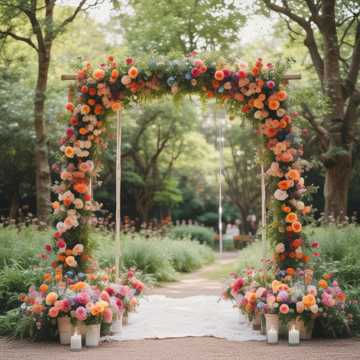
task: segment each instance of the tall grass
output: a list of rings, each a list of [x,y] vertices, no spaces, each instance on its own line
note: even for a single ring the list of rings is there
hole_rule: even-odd
[[[185,240],[180,241],[169,239],[166,235],[161,237],[157,232],[145,234],[139,233],[121,234],[122,259],[124,268],[135,267],[144,273],[153,276],[156,281],[173,281],[176,277],[176,272],[191,272],[214,260],[214,254],[210,248],[195,241]],[[5,268],[8,273],[13,268],[13,264],[24,269],[39,265],[39,259],[38,254],[43,251],[44,244],[48,243],[51,238],[51,230],[41,232],[32,226],[24,227],[20,230],[14,226],[0,228],[0,271]],[[101,266],[109,266],[114,264],[114,240],[111,232],[104,231],[94,231],[91,235],[91,242],[94,249],[94,255]]]
[[[123,234],[121,243],[122,249],[122,259],[124,268],[135,267],[147,274],[153,275],[156,281],[174,281],[176,278],[176,272],[191,272],[214,260],[214,254],[212,250],[206,246],[189,240],[178,241],[162,237],[157,236],[145,238],[140,234]],[[93,236],[98,239],[94,241],[98,245],[95,251],[95,256],[103,267],[114,263],[114,242],[111,236],[97,233]]]
[[[318,269],[318,271],[334,273],[341,282],[351,286],[360,287],[360,227],[352,224],[342,227],[336,227],[336,225],[331,224],[325,226],[313,228],[314,227],[307,227],[306,232],[309,238],[320,243],[321,264]]]

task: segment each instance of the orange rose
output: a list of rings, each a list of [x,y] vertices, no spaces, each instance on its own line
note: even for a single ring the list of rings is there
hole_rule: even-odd
[[[45,273],[43,276],[43,280],[47,282],[51,281],[52,277],[51,273]]]
[[[82,127],[82,128],[79,129],[79,133],[82,135],[86,135],[88,132],[88,130],[87,129]]]
[[[286,222],[289,223],[293,223],[298,220],[297,214],[293,212],[289,212],[291,213],[288,213],[285,219]]]
[[[278,183],[278,186],[281,191],[282,190],[286,190],[293,186],[294,184],[292,180],[283,180]]]
[[[111,107],[114,112],[119,111],[123,109],[123,106],[121,102],[112,102]]]
[[[310,294],[303,296],[303,301],[305,308],[309,308],[314,305],[316,304],[316,300],[314,296],[315,295]]]
[[[117,79],[119,76],[119,71],[115,69],[113,69],[111,73],[111,78],[113,79]]]
[[[94,111],[96,115],[100,115],[103,114],[104,111],[103,107],[99,104],[98,103],[95,107],[95,110]]]
[[[291,224],[292,231],[294,231],[296,233],[300,233],[302,230],[302,226],[300,222],[296,221]]]
[[[291,276],[294,276],[296,272],[296,270],[294,268],[290,267],[286,269],[287,274]]]
[[[78,182],[80,183],[75,183],[73,187],[75,191],[77,191],[79,193],[83,194],[87,192],[88,191],[88,187],[87,184],[86,184],[82,182]]]
[[[65,256],[61,254],[58,254],[57,256],[57,260],[60,262],[64,262],[65,260]]]
[[[43,312],[44,308],[45,307],[41,304],[33,304],[31,308],[32,313],[37,314],[41,314]]]
[[[40,285],[39,290],[40,292],[45,293],[48,291],[48,285],[43,283],[43,284]]]
[[[135,79],[137,77],[139,73],[138,69],[134,66],[132,66],[128,71],[128,75],[131,79]]]
[[[214,78],[218,81],[222,81],[224,78],[224,72],[221,70],[217,70],[214,75]]]
[[[72,148],[74,147],[68,146],[66,147],[64,152],[66,157],[71,158],[73,158],[75,153],[74,149]]]
[[[279,101],[283,101],[287,99],[287,97],[288,97],[286,92],[282,90],[282,91],[277,92],[276,96]]]
[[[269,100],[268,105],[269,109],[274,111],[277,110],[280,106],[280,105],[279,101],[275,100]]]
[[[300,173],[299,171],[295,169],[293,169],[289,170],[286,174],[286,176],[292,180],[297,181],[301,180],[300,179]]]
[[[100,80],[102,80],[105,76],[105,71],[102,69],[96,69],[93,74],[93,78],[99,81]]]
[[[52,207],[54,210],[59,209],[60,205],[61,204],[57,201],[55,201],[52,203]]]
[[[282,211],[286,213],[289,213],[291,210],[292,209],[288,206],[284,205],[282,207]]]
[[[263,101],[262,101],[258,98],[254,100],[253,105],[254,107],[258,109],[262,109],[264,108],[264,104]]]
[[[319,286],[320,287],[324,289],[328,288],[328,284],[326,280],[321,279],[318,284]]]
[[[48,293],[45,299],[46,304],[49,305],[53,305],[58,298],[58,296],[55,292],[51,292],[49,293]]]

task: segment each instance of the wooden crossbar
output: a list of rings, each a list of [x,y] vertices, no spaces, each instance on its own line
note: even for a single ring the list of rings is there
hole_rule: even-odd
[[[291,80],[300,80],[301,78],[301,74],[285,74],[282,79],[282,80],[286,81]],[[68,74],[65,74],[61,75],[61,80],[67,81],[68,80],[76,80],[77,78],[77,76],[75,75]]]

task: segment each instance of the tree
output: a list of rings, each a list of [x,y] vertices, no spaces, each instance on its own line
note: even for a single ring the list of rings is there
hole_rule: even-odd
[[[194,50],[219,50],[223,51],[229,48],[237,39],[239,27],[244,23],[244,16],[237,6],[235,0],[160,0],[156,1],[148,0],[136,0],[120,1],[113,1],[118,10],[121,27],[124,31],[123,34],[128,43],[131,50],[137,52],[147,53],[154,50],[161,54],[177,53],[188,54]]]
[[[348,203],[348,194],[354,161],[353,152],[354,148],[356,128],[359,118],[360,92],[357,87],[360,68],[360,9],[358,1],[348,0],[258,0],[268,10],[278,13],[286,23],[292,37],[302,38],[311,58],[320,86],[321,91],[327,101],[327,106],[324,112],[317,114],[311,109],[306,101],[302,102],[303,115],[309,122],[317,135],[321,153],[320,158],[325,168],[325,180],[324,191],[326,216],[333,215],[337,218],[346,215]]]
[[[42,1],[34,0],[0,0],[0,37],[4,39],[10,38],[17,41],[24,43],[32,48],[36,52],[37,58],[37,76],[34,94],[34,125],[36,137],[35,155],[36,173],[36,194],[37,212],[38,218],[42,221],[47,222],[50,208],[50,171],[48,159],[48,142],[47,125],[44,114],[45,112],[46,94],[48,85],[48,75],[51,58],[52,48],[54,41],[60,34],[64,32],[67,26],[74,21],[77,16],[81,11],[85,10],[85,6],[89,7],[97,4],[99,0],[81,0],[78,4],[67,17],[57,20],[55,17],[55,11],[57,7],[57,0],[46,0]]]
[[[175,164],[181,157],[186,149],[186,137],[196,123],[196,116],[192,109],[186,101],[178,104],[174,104],[171,100],[134,107],[123,113],[122,170],[123,168],[122,190],[123,206],[122,213],[128,215],[135,214],[146,222],[158,207],[163,214],[172,208],[182,200],[182,195],[178,187],[178,183],[173,174]],[[106,167],[104,182],[104,187],[108,189],[114,187],[115,142],[112,140],[109,145],[109,151],[102,155]],[[110,199],[102,192],[97,192],[96,196],[106,201],[109,205],[113,205],[114,197]]]
[[[257,149],[254,145],[255,133],[254,129],[250,128],[246,128],[235,123],[232,127],[225,132],[225,138],[228,146],[225,149],[225,157],[224,176],[227,187],[226,193],[232,203],[236,205],[240,213],[241,219],[241,228],[244,233],[248,233],[250,229],[248,228],[247,219],[248,215],[253,211],[259,214],[260,184],[259,176],[260,170],[257,160]]]

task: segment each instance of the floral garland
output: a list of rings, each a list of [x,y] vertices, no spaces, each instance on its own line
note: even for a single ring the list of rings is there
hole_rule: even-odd
[[[303,177],[302,146],[292,122],[296,114],[289,114],[286,109],[288,96],[281,83],[282,68],[277,68],[270,64],[264,65],[261,59],[257,59],[253,67],[241,62],[235,69],[225,64],[217,64],[209,60],[203,61],[195,54],[180,61],[157,59],[150,60],[146,66],[138,66],[132,58],[127,58],[123,64],[118,64],[111,55],[105,63],[95,67],[86,62],[77,73],[77,88],[78,92],[76,104],[69,103],[65,106],[71,114],[65,135],[60,141],[60,149],[64,156],[64,162],[60,173],[61,183],[53,186],[58,199],[52,204],[56,221],[55,243],[54,250],[56,258],[52,265],[58,271],[63,271],[69,282],[77,282],[85,273],[94,269],[87,239],[88,220],[100,206],[93,200],[91,192],[91,179],[99,174],[94,162],[97,151],[106,145],[105,140],[107,117],[113,112],[119,111],[133,103],[169,94],[175,95],[196,94],[205,99],[213,98],[222,103],[231,114],[243,114],[250,118],[264,140],[268,170],[267,174],[271,178],[272,194],[272,212],[271,237],[275,247],[274,257],[279,269],[287,274],[293,274],[298,267],[303,268],[309,260],[311,246],[307,242],[302,232],[302,221],[312,209],[300,200],[306,190]]]

